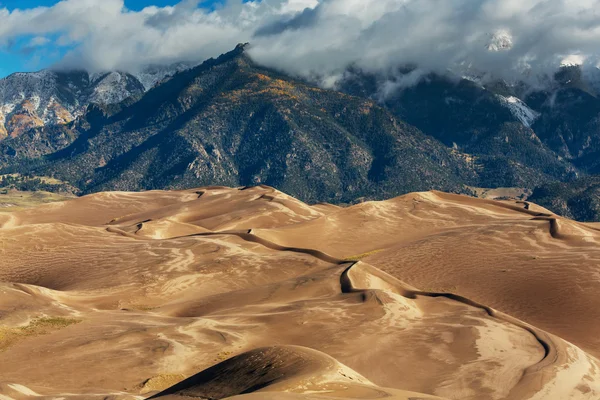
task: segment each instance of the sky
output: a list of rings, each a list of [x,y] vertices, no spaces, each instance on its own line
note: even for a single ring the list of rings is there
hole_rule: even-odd
[[[549,74],[564,62],[582,64],[585,69],[597,69],[600,59],[600,0],[211,0],[0,0],[0,77],[16,71],[32,71],[48,67],[66,69],[85,69],[93,72],[115,70],[135,72],[149,65],[161,65],[180,61],[199,62],[233,49],[237,43],[251,42],[249,55],[259,63],[299,76],[319,80],[324,86],[333,85],[350,65],[363,70],[395,74],[400,66],[416,65],[415,74],[402,77],[401,84],[410,84],[428,72],[453,70],[465,73],[512,79],[525,76],[535,78]]]
[[[18,9],[28,9],[42,6],[45,7],[49,7],[54,5],[61,0],[4,0],[0,2],[0,6],[6,7],[10,10]],[[156,0],[152,1],[148,0],[126,0],[125,5],[128,9],[135,10],[140,10],[149,5],[153,5],[161,7],[166,6],[171,6],[176,4],[179,0]]]
[[[16,38],[10,44],[0,47],[0,78],[14,72],[26,72],[35,71],[49,67],[60,61],[70,49],[72,50],[71,46],[54,46],[49,43],[42,46],[36,46],[35,51],[27,46],[29,40]],[[16,9],[23,10],[33,9],[39,7],[52,7],[61,1],[59,0],[0,0],[0,9],[5,8],[11,12]],[[174,6],[181,0],[125,0],[124,5],[128,10],[135,11],[140,11],[149,6],[161,7]],[[206,1],[204,6],[211,7],[216,1]],[[104,0],[96,0],[99,3]]]

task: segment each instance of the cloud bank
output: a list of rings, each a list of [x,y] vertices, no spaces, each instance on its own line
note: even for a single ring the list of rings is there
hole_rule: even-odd
[[[462,73],[487,74],[506,79],[551,73],[563,62],[583,64],[587,68],[596,68],[600,61],[600,0],[267,0],[246,2],[231,0],[210,9],[195,0],[185,0],[172,7],[149,7],[137,12],[128,10],[122,0],[64,0],[52,7],[11,11],[0,9],[0,48],[26,36],[36,46],[52,45],[69,49],[59,65],[63,67],[88,69],[92,71],[115,70],[135,71],[149,64],[167,64],[179,61],[201,61],[232,49],[238,42],[252,42],[250,54],[257,62],[303,77],[320,78],[330,83],[350,65],[369,71],[392,71],[400,66],[415,65],[422,71],[445,71],[449,69]]]

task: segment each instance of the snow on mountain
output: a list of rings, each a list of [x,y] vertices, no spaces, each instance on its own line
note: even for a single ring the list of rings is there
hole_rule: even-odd
[[[87,103],[112,104],[117,103],[131,96],[145,92],[145,88],[134,76],[120,72],[110,72],[104,74],[92,76],[91,83],[91,91],[88,96]]]
[[[0,139],[7,136],[17,136],[28,129],[61,120],[72,120],[74,111],[76,113],[77,106],[74,102],[62,101],[57,98],[61,93],[61,80],[56,73],[49,71],[41,71],[34,73],[17,73],[0,80]]]
[[[133,74],[141,83],[144,87],[146,91],[154,87],[157,83],[161,81],[167,77],[172,76],[177,73],[191,68],[196,65],[188,63],[181,62],[166,66],[150,66],[146,68],[140,72]]]
[[[569,55],[565,57],[561,60],[560,66],[563,67],[567,67],[578,66],[582,65],[585,61],[586,57],[581,55],[573,54],[574,55]]]
[[[18,136],[29,129],[45,125],[68,123],[83,113],[90,103],[110,104],[117,103],[131,96],[142,94],[167,77],[193,66],[185,63],[178,63],[169,66],[161,67],[149,67],[135,75],[122,72],[89,73],[82,71],[74,71],[68,72],[47,70],[31,73],[16,73],[0,80],[0,140],[8,136]]]
[[[495,33],[491,35],[490,39],[486,47],[489,51],[493,51],[493,52],[510,50],[513,46],[513,40],[512,36],[509,31],[504,30],[500,30]]]
[[[515,117],[519,119],[523,125],[527,127],[531,127],[534,122],[539,118],[540,114],[527,106],[527,104],[518,98],[513,96],[507,96],[497,95],[497,96],[501,103],[509,109]]]

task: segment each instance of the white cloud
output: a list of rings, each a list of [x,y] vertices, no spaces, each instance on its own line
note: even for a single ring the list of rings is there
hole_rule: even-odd
[[[283,4],[281,8],[281,13],[285,14],[290,13],[300,12],[307,8],[315,8],[318,4],[318,0],[289,0],[288,2]]]
[[[600,35],[599,1],[536,0],[363,0],[359,2],[344,0],[326,0],[315,9],[312,24],[301,29],[290,29],[279,34],[254,40],[253,54],[257,60],[303,75],[334,73],[351,62],[366,70],[384,70],[407,64],[415,64],[424,70],[444,71],[448,69],[463,69],[466,64],[470,71],[487,72],[499,77],[511,79],[524,73],[530,77],[552,72],[568,54],[579,54],[586,64],[595,66],[598,62]]]
[[[526,71],[528,76],[551,72],[572,54],[586,66],[595,66],[599,63],[600,23],[600,0],[266,0],[244,3],[240,0],[230,0],[214,11],[197,7],[198,1],[186,0],[173,7],[148,7],[138,12],[127,10],[122,0],[64,0],[52,7],[12,11],[0,8],[0,47],[25,34],[41,38],[58,37],[57,44],[74,46],[61,63],[66,66],[100,70],[120,69],[134,70],[148,64],[161,64],[178,61],[200,61],[232,49],[239,42],[252,42],[250,53],[258,62],[302,76],[319,76],[324,79],[339,75],[350,64],[368,70],[390,70],[400,65],[416,64],[424,71],[440,71],[468,66],[470,71],[486,72],[509,79]]]
[[[43,46],[51,42],[51,40],[46,37],[42,36],[35,36],[37,37],[33,37],[28,43],[28,47],[36,47]]]

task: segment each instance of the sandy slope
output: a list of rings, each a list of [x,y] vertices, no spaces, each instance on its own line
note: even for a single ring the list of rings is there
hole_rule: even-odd
[[[105,193],[0,215],[0,363],[0,400],[28,398],[101,399],[163,398],[316,399],[356,398],[363,399],[595,399],[600,398],[599,323],[599,232],[594,227],[557,218],[532,204],[474,199],[435,192],[413,194],[382,202],[363,203],[346,209],[328,205],[309,206],[269,187],[238,189],[216,187],[177,192]]]

